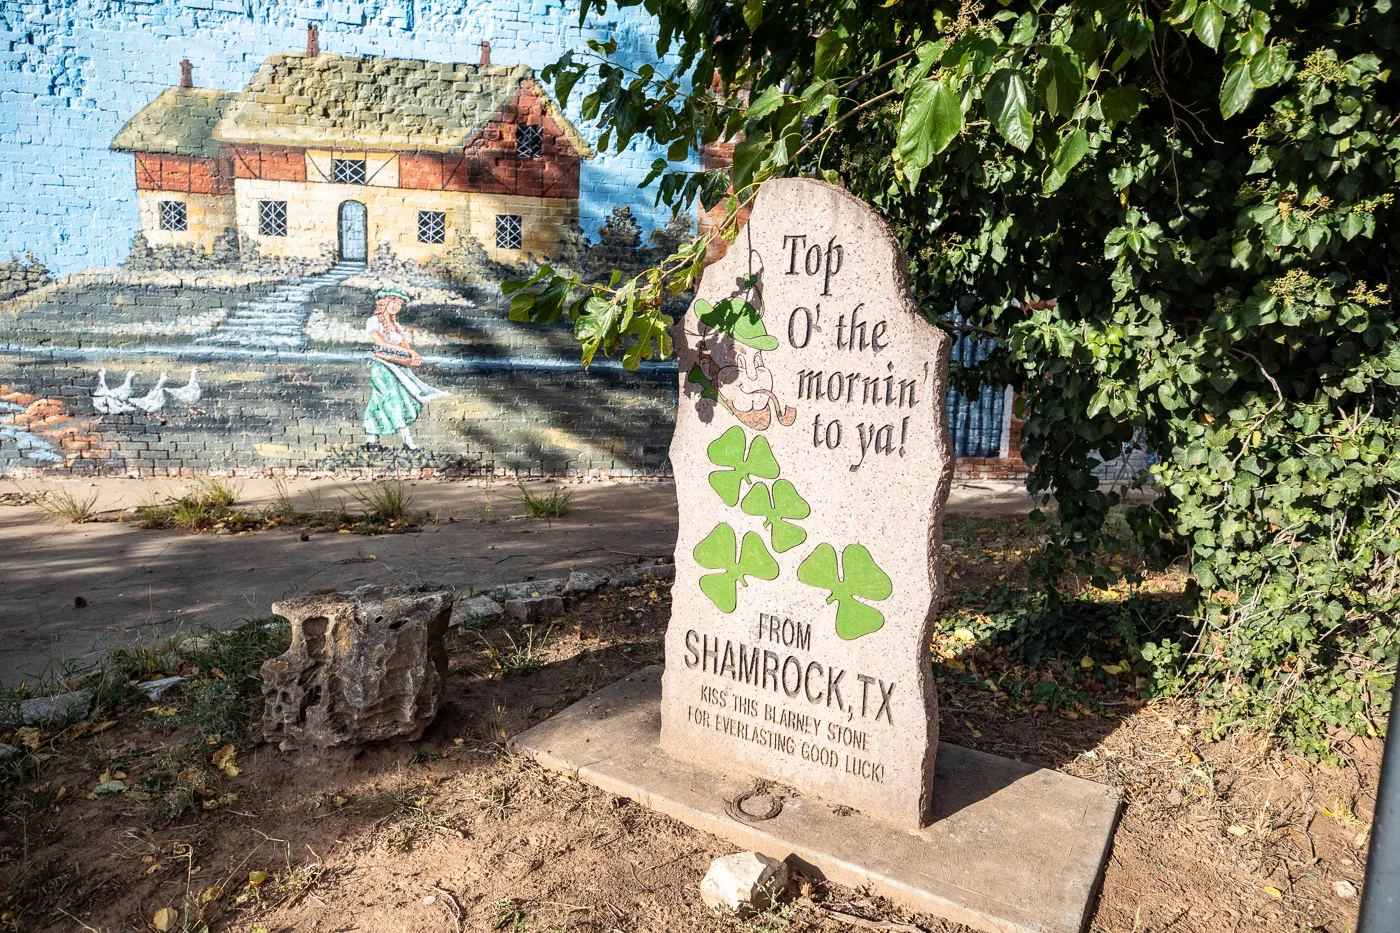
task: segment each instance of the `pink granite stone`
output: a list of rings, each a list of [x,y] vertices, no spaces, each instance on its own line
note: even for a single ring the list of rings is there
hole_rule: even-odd
[[[843,804],[896,826],[917,829],[930,820],[938,708],[929,659],[930,629],[943,589],[940,567],[941,514],[953,472],[945,403],[950,338],[921,316],[906,283],[906,258],[885,224],[866,204],[839,188],[811,179],[780,179],[762,186],[750,220],[726,255],[706,270],[695,301],[676,332],[681,401],[671,452],[680,510],[672,618],[667,632],[661,740],[667,754],[711,768],[779,781],[832,804]]]

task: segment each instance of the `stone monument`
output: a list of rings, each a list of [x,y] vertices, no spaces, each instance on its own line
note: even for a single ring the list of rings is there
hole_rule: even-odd
[[[950,338],[921,315],[907,285],[904,254],[874,210],[839,188],[811,179],[780,179],[764,185],[751,219],[724,257],[709,268],[675,339],[682,391],[671,452],[680,518],[662,705],[661,747],[673,757],[780,781],[905,828],[918,829],[929,820],[938,729],[929,653],[932,620],[941,594],[941,515],[953,473],[945,399]]]
[[[681,515],[664,668],[649,667],[593,694],[512,740],[515,750],[813,876],[876,890],[908,906],[983,929],[1021,933],[1073,933],[1082,929],[1120,807],[1109,789],[1057,772],[940,742],[929,645],[932,621],[942,594],[940,518],[953,471],[944,397],[950,338],[920,315],[905,282],[905,257],[876,212],[841,189],[807,178],[765,182],[747,224],[724,257],[709,267],[676,334],[680,404],[671,454]]]

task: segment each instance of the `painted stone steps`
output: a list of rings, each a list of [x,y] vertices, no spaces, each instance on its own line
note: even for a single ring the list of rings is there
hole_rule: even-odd
[[[262,347],[281,349],[302,349],[306,347],[305,325],[309,315],[312,295],[320,288],[337,284],[364,271],[364,263],[341,263],[325,273],[277,288],[267,297],[240,303],[229,316],[211,334],[198,338],[197,343],[219,346]]]

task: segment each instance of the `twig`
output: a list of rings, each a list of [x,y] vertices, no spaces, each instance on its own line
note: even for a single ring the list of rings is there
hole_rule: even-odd
[[[438,885],[428,885],[429,889],[445,897],[451,910],[456,928],[459,932],[462,931],[463,913],[460,905],[452,893]]]
[[[795,152],[789,161],[791,165],[796,164],[799,157],[820,139],[829,134],[840,124],[877,103],[898,93],[896,89],[890,89],[845,113],[831,122]]]
[[[86,931],[90,931],[90,933],[101,933],[101,931],[87,924],[60,907],[56,907],[55,910],[77,923]]]
[[[814,905],[817,911],[840,922],[866,929],[893,931],[900,933],[929,933],[925,928],[912,924],[893,921],[871,920],[857,915],[835,910],[818,905]]]
[[[697,847],[681,854],[657,863],[643,869],[642,872],[646,873],[688,857],[701,851],[701,847]]]

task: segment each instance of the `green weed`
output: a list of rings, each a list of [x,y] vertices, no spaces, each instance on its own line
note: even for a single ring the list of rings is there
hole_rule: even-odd
[[[413,497],[403,481],[386,481],[376,485],[366,492],[355,491],[353,495],[364,509],[366,517],[373,521],[385,523],[402,521],[408,518]]]
[[[70,490],[65,490],[58,492],[52,492],[37,501],[38,506],[53,520],[73,523],[82,523],[90,521],[95,515],[95,505],[99,496],[98,491],[93,491],[90,496],[82,496]]]
[[[533,495],[522,482],[519,486],[520,494],[517,501],[521,503],[526,519],[552,519],[567,516],[571,510],[571,492],[564,488],[557,488],[542,496]]]
[[[211,510],[227,509],[235,504],[242,487],[234,486],[212,477],[203,477],[193,482],[190,493],[183,498],[202,505]]]

